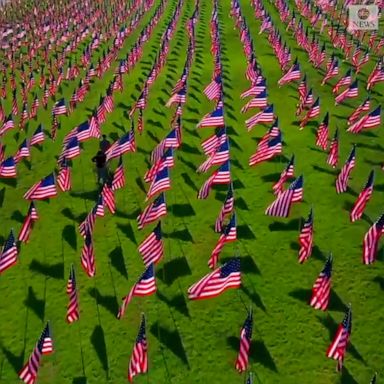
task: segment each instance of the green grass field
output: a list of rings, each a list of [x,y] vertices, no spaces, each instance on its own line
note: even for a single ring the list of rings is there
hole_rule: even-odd
[[[0,383],[18,383],[17,373],[28,358],[46,321],[51,321],[55,353],[43,358],[38,383],[79,384],[126,383],[127,368],[142,312],[147,315],[149,351],[149,373],[135,378],[135,383],[243,383],[245,378],[233,369],[239,343],[239,333],[249,306],[254,308],[254,327],[250,370],[255,373],[255,383],[320,383],[368,383],[374,371],[381,372],[384,361],[381,339],[384,335],[382,306],[384,290],[383,249],[379,250],[379,261],[370,267],[361,264],[363,235],[382,212],[384,193],[384,176],[379,164],[384,161],[382,129],[356,135],[345,133],[346,118],[365,97],[363,83],[374,64],[374,58],[359,76],[360,97],[335,108],[330,84],[320,88],[323,73],[314,70],[290,33],[286,33],[274,6],[264,1],[284,39],[292,49],[292,57],[297,56],[314,92],[321,100],[321,118],[329,110],[331,135],[337,125],[340,129],[340,164],[344,163],[353,142],[357,144],[357,163],[350,181],[350,191],[337,196],[334,185],[337,172],[326,164],[326,154],[315,149],[315,122],[299,132],[295,116],[297,97],[296,85],[276,86],[282,73],[265,34],[258,35],[260,26],[248,1],[242,2],[242,11],[251,30],[257,58],[267,79],[269,99],[274,105],[284,137],[284,157],[250,168],[247,163],[266,127],[257,126],[248,134],[244,122],[252,113],[240,114],[244,102],[239,95],[250,86],[244,76],[246,60],[230,11],[230,1],[221,1],[219,14],[223,60],[226,122],[231,144],[232,173],[238,221],[238,241],[225,246],[219,260],[224,261],[236,254],[242,258],[243,289],[228,291],[214,299],[192,302],[187,299],[187,288],[208,272],[207,261],[218,238],[212,228],[225,196],[226,188],[214,188],[207,200],[196,200],[197,191],[208,176],[196,174],[195,170],[205,159],[200,146],[201,141],[212,133],[212,129],[196,130],[196,122],[214,107],[202,93],[213,72],[209,27],[212,5],[211,0],[202,0],[200,18],[197,25],[196,57],[190,74],[187,100],[183,115],[183,144],[175,153],[176,165],[171,171],[172,188],[166,195],[169,213],[163,221],[165,257],[156,270],[158,295],[133,299],[123,319],[119,322],[115,317],[121,301],[143,271],[143,264],[136,248],[154,226],[137,231],[136,216],[145,206],[146,186],[143,181],[151,150],[168,133],[173,110],[164,106],[182,70],[187,44],[185,24],[195,8],[193,0],[185,0],[166,66],[150,90],[147,108],[144,113],[145,129],[142,136],[136,135],[137,151],[124,156],[127,185],[117,192],[117,213],[97,220],[94,235],[96,262],[96,277],[89,279],[80,267],[80,255],[83,241],[77,230],[78,225],[93,206],[98,194],[91,158],[98,148],[97,139],[84,143],[81,156],[73,161],[72,191],[47,202],[36,202],[40,218],[33,230],[30,242],[22,246],[18,264],[1,275]],[[52,171],[65,134],[84,120],[97,105],[113,75],[112,69],[100,80],[95,80],[87,97],[70,116],[61,118],[61,129],[55,142],[47,139],[41,150],[32,147],[31,170],[24,161],[18,167],[17,184],[0,178],[1,200],[0,245],[13,227],[17,234],[29,204],[21,197],[32,184]],[[150,41],[145,45],[143,58],[132,72],[124,77],[124,92],[115,94],[115,109],[101,129],[113,141],[131,126],[126,116],[137,97],[158,50],[160,38],[176,4],[176,0],[169,0],[167,8]],[[271,188],[293,152],[296,157],[296,175],[304,174],[304,202],[294,206],[289,219],[275,219],[264,215],[264,210],[274,199]],[[353,330],[342,376],[335,372],[335,362],[326,358],[325,352],[349,302],[353,306]],[[307,305],[313,284],[329,251],[334,255],[333,286],[330,310],[324,313]],[[303,266],[297,263],[297,242],[300,226],[312,205],[314,210],[315,246],[312,257]],[[349,210],[365,182],[371,169],[376,169],[375,191],[366,211],[367,218],[350,225]],[[76,266],[81,320],[69,326],[65,321],[67,298],[65,288],[71,262]],[[41,122],[50,129],[50,107],[27,125],[27,138]],[[15,130],[5,136],[8,153],[13,154],[25,136]],[[127,40],[119,56],[124,58],[153,11]],[[382,102],[384,87],[376,85],[372,97],[374,107]],[[63,95],[68,101],[77,82],[64,83]],[[7,111],[10,107],[9,97],[3,104]],[[344,62],[339,73],[344,73],[348,65]]]

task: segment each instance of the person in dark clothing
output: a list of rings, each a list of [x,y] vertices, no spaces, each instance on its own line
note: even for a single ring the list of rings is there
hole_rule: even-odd
[[[106,155],[101,150],[97,152],[97,153],[92,159],[92,160],[96,165],[97,172],[98,178],[98,183],[103,184],[107,177],[106,159]]]
[[[102,136],[102,140],[100,142],[99,146],[100,150],[104,153],[110,148],[110,142],[107,140],[106,135],[103,134]]]

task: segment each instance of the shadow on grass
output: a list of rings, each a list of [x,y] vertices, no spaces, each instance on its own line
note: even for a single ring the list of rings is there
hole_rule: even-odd
[[[12,213],[11,218],[11,219],[20,223],[23,223],[24,221],[24,217],[20,210],[16,210]]]
[[[13,178],[0,178],[0,182],[6,185],[7,186],[14,188],[16,188],[17,184],[17,179]]]
[[[179,312],[183,315],[189,318],[190,316],[188,308],[186,299],[185,298],[182,294],[179,294],[170,299],[158,290],[156,294],[159,299],[166,304]]]
[[[116,209],[115,217],[116,216],[120,218],[128,219],[132,220],[136,220],[138,215],[141,213],[141,210],[139,209],[134,210],[132,213],[126,213],[118,209]]]
[[[192,154],[196,154],[200,155],[201,154],[199,150],[195,147],[193,147],[185,143],[182,143],[181,147],[181,151],[187,153]]]
[[[251,290],[246,287],[243,285],[242,284],[241,289],[256,306],[265,312],[267,311],[265,306],[259,294],[253,289]]]
[[[354,205],[355,204],[348,201],[345,201],[344,204],[343,208],[348,212],[351,212]],[[373,222],[364,212],[361,218],[369,224],[372,225],[373,223]]]
[[[191,169],[191,171],[195,172],[197,168],[194,164],[195,163],[193,163],[189,161],[184,159],[185,158],[180,157],[180,161],[184,164],[189,168]]]
[[[146,194],[146,189],[143,181],[140,177],[136,177],[135,181],[140,190]]]
[[[277,182],[279,180],[280,174],[281,173],[272,173],[270,174],[261,176],[262,180],[265,182]]]
[[[6,188],[4,186],[0,191],[0,208],[4,207],[3,206],[5,195]]]
[[[73,221],[79,222],[78,220],[79,218],[75,216],[69,208],[64,208],[61,212],[63,215],[64,216],[69,219]]]
[[[35,293],[32,287],[30,286],[29,285],[28,291],[28,295],[26,299],[24,300],[24,304],[34,312],[42,321],[44,320],[45,306],[45,300],[37,298]]]
[[[81,198],[86,200],[97,201],[98,195],[99,194],[98,190],[92,190],[94,191],[76,192],[69,192],[70,196],[76,198]]]
[[[76,250],[77,248],[77,239],[75,226],[71,224],[72,225],[67,225],[63,228],[62,235],[63,239],[68,243],[73,250]]]
[[[176,230],[169,234],[164,234],[164,237],[167,238],[176,239],[187,242],[194,243],[193,237],[187,228],[180,230]]]
[[[342,371],[341,375],[341,379],[340,383],[343,384],[358,384],[358,383],[353,377],[346,367],[344,365]]]
[[[337,175],[337,171],[335,170],[328,169],[317,165],[312,165],[313,169],[320,172],[335,176]]]
[[[23,366],[24,362],[25,350],[24,350],[18,355],[15,354],[1,344],[0,343],[0,347],[6,359],[16,373],[19,373]]]
[[[189,175],[190,174],[184,173],[181,174],[181,175],[185,183],[191,188],[195,191],[197,192],[198,190],[197,186],[195,184]]]
[[[317,316],[318,319],[321,324],[325,327],[326,327],[329,333],[329,341],[331,342],[336,334],[337,330],[339,324],[328,314],[325,317]],[[347,351],[349,353],[356,359],[363,363],[366,366],[366,362],[360,354],[353,345],[354,344],[349,343]],[[342,321],[342,317],[341,316],[340,321],[341,322]]]
[[[309,256],[321,261],[325,261],[326,259],[326,257],[317,245],[314,245],[312,249],[312,254]],[[290,248],[298,252],[300,248],[299,244],[296,242],[291,242],[290,244]]]
[[[163,265],[157,272],[157,277],[165,283],[165,284],[170,285],[180,277],[191,275],[192,273],[186,258],[184,257],[180,257],[171,260],[163,264]]]
[[[373,280],[375,282],[379,284],[380,288],[384,291],[384,277],[380,276],[376,276]]]
[[[256,238],[256,237],[248,225],[244,224],[242,225],[238,225],[237,228],[237,235],[238,239],[249,240],[257,239]]]
[[[263,340],[252,340],[251,342],[249,358],[250,358],[250,362],[263,364],[262,365],[265,367],[276,373],[278,372],[276,365]],[[240,342],[239,338],[234,336],[227,337],[227,342],[230,347],[237,352],[239,349]]]
[[[300,227],[301,219],[291,219],[290,221],[286,223],[275,221],[268,226],[270,231],[299,231]]]
[[[72,384],[87,384],[87,378],[83,376],[84,377],[77,377],[73,379]]]
[[[119,246],[114,248],[109,254],[110,261],[112,266],[124,277],[128,280],[128,275],[127,270],[125,264],[123,253],[121,246]]]
[[[150,331],[155,338],[168,349],[186,365],[189,367],[188,357],[187,356],[182,342],[181,337],[177,329],[172,331],[166,328],[157,322],[150,327]]]
[[[187,203],[189,204],[174,204],[169,207],[169,211],[176,217],[184,217],[195,216],[196,214],[191,204]]]
[[[135,237],[133,229],[131,225],[131,223],[126,224],[122,224],[118,223],[116,225],[119,230],[126,236],[135,244],[137,244],[137,241]]]
[[[47,277],[49,277],[55,279],[60,279],[58,280],[64,279],[64,263],[62,263],[62,262],[50,265],[45,263],[41,263],[41,262],[35,259],[33,259],[30,264],[29,266],[29,270],[35,272],[37,272]]]
[[[95,326],[95,327],[90,339],[99,359],[103,369],[106,373],[106,374],[108,378],[109,365],[108,360],[108,356],[107,352],[104,332],[103,328],[99,325]]]
[[[111,313],[115,318],[117,314],[119,307],[116,296],[112,295],[102,295],[98,289],[96,288],[90,288],[88,291],[89,295],[96,300],[97,304],[101,306]]]

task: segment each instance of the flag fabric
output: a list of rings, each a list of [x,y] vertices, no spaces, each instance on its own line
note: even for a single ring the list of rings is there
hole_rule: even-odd
[[[10,114],[0,129],[0,136],[4,135],[9,130],[14,128],[14,123],[13,119],[12,114]]]
[[[254,97],[258,95],[266,89],[266,83],[264,79],[261,80],[253,85],[252,86],[252,87],[241,94],[241,99],[252,96]]]
[[[25,139],[21,144],[17,152],[14,157],[15,163],[17,163],[23,158],[29,158],[30,156],[29,144],[27,139]]]
[[[60,163],[60,166],[59,173],[57,177],[57,184],[63,193],[64,192],[71,190],[71,169],[68,164],[67,160],[64,156]]]
[[[246,125],[248,131],[249,131],[256,125],[260,123],[273,123],[275,117],[274,116],[274,109],[273,105],[269,105],[262,111],[258,113],[245,121]]]
[[[331,291],[331,279],[333,259],[331,254],[327,260],[323,269],[317,278],[313,286],[312,291],[312,296],[310,302],[310,304],[313,308],[325,311],[328,307]]]
[[[336,128],[333,139],[331,141],[329,153],[327,159],[327,164],[331,165],[334,169],[337,166],[339,158],[339,139],[338,128]]]
[[[288,71],[288,72],[281,77],[278,81],[278,85],[281,86],[295,80],[299,80],[301,77],[300,66],[297,60],[297,58],[295,62],[293,65]]]
[[[171,169],[174,165],[174,152],[173,148],[168,148],[166,152],[162,155],[160,159],[156,160],[151,167],[145,174],[144,177],[144,181],[147,182],[152,182],[157,174],[166,168]]]
[[[189,299],[194,300],[212,298],[218,296],[226,290],[232,288],[239,288],[241,284],[240,258],[234,258],[212,272],[208,274],[191,286],[188,290],[188,295]]]
[[[112,159],[120,156],[128,152],[135,152],[136,150],[135,137],[133,126],[132,129],[109,147],[105,154],[106,154],[107,160],[108,161]]]
[[[350,125],[354,123],[358,120],[361,113],[369,111],[370,107],[370,97],[368,96],[364,101],[363,103],[358,106],[348,119],[348,125]]]
[[[131,300],[135,296],[148,296],[156,292],[157,289],[154,271],[154,265],[155,264],[151,263],[144,272],[139,279],[131,289],[128,295],[123,298],[122,304],[118,311],[117,318],[120,319],[124,316],[127,307]]]
[[[120,156],[118,166],[115,171],[113,176],[112,185],[112,190],[115,191],[115,190],[123,188],[125,184],[125,179],[124,168],[122,158],[122,156]]]
[[[329,124],[329,113],[327,112],[322,122],[319,126],[317,130],[316,139],[316,146],[318,146],[324,150],[326,150],[328,145]]]
[[[38,214],[33,201],[31,201],[28,211],[28,212],[23,222],[18,238],[18,240],[25,243],[28,242],[33,225],[33,224],[38,218]]]
[[[167,208],[165,200],[165,196],[164,193],[160,193],[158,197],[150,204],[149,204],[137,218],[138,224],[138,229],[140,230],[144,228],[144,226],[155,221],[159,219],[167,214]]]
[[[57,195],[56,187],[55,182],[55,178],[53,172],[47,176],[40,181],[33,185],[24,195],[24,199],[31,200],[43,200],[49,198],[56,197]]]
[[[140,326],[138,335],[136,339],[132,354],[130,359],[128,371],[128,378],[129,382],[133,382],[133,377],[141,373],[146,373],[148,370],[148,345],[146,337],[146,322],[143,314]]]
[[[212,112],[204,116],[200,122],[198,123],[197,127],[199,128],[220,127],[225,125],[224,119],[223,108],[222,103],[219,102],[215,110]]]
[[[348,69],[346,73],[336,84],[333,88],[332,91],[334,94],[337,94],[340,88],[344,86],[348,86],[351,84],[352,78],[352,70],[350,69]]]
[[[383,233],[384,223],[384,213],[377,220],[369,229],[367,233],[365,234],[363,242],[363,264],[372,264],[376,260],[378,249],[378,244],[381,237]]]
[[[201,164],[197,170],[199,173],[208,171],[212,166],[216,165],[220,165],[229,160],[230,155],[229,154],[229,143],[228,139],[222,144],[216,148],[215,152],[213,152],[207,160]]]
[[[96,272],[95,267],[95,258],[94,251],[93,242],[91,234],[87,228],[85,236],[85,239],[81,255],[81,264],[84,270],[87,274],[90,277],[94,277]]]
[[[215,232],[221,232],[223,229],[223,224],[226,216],[230,214],[234,209],[234,201],[233,188],[232,184],[230,184],[228,190],[224,203],[220,211],[215,223]]]
[[[314,103],[312,105],[303,119],[300,123],[300,130],[301,128],[302,130],[309,120],[310,119],[319,116],[320,112],[320,105],[319,96]]]
[[[249,311],[240,333],[240,343],[239,350],[237,358],[235,365],[236,370],[241,373],[247,370],[252,336],[253,320],[253,316],[252,311]]]
[[[313,210],[311,209],[308,217],[305,221],[301,230],[299,237],[299,246],[300,244],[299,253],[299,263],[304,263],[310,256],[312,252],[313,242]]]
[[[67,283],[66,291],[69,297],[69,301],[67,309],[66,319],[68,323],[72,323],[78,320],[80,316],[79,311],[79,307],[77,289],[76,279],[75,274],[75,270],[73,265],[71,265],[71,267],[69,277]]]
[[[336,180],[336,189],[337,193],[341,193],[346,192],[348,186],[348,182],[349,178],[351,172],[355,166],[356,162],[356,145],[353,145],[352,149],[348,158],[346,162],[340,172]]]
[[[269,216],[282,217],[289,217],[290,210],[292,203],[301,201],[303,197],[303,176],[301,175],[291,184],[289,188],[280,194],[270,206],[266,209],[265,214]]]
[[[229,159],[228,161],[221,165],[206,181],[202,186],[199,191],[198,194],[198,199],[206,199],[208,196],[211,189],[213,185],[220,184],[228,184],[231,182],[230,165]]]
[[[351,211],[350,216],[350,221],[353,222],[359,220],[362,216],[364,212],[365,208],[371,197],[373,192],[374,178],[374,170],[372,170],[369,175],[368,180],[366,184],[363,189],[358,196],[356,201]]]
[[[67,159],[72,159],[80,155],[80,150],[79,141],[77,137],[78,136],[74,136],[68,140],[65,144],[60,155],[59,160],[60,162],[64,157]]]
[[[37,379],[38,372],[40,365],[41,356],[45,354],[49,354],[53,352],[53,346],[50,331],[49,323],[47,323],[35,347],[30,356],[28,361],[19,373],[19,377],[24,383],[29,384],[34,384]]]
[[[221,251],[226,243],[231,242],[237,240],[237,228],[236,215],[234,212],[228,224],[223,231],[216,245],[211,254],[208,264],[209,268],[213,269],[216,268]]]
[[[345,99],[349,98],[353,98],[358,97],[358,83],[356,79],[348,88],[338,95],[335,99],[335,104],[339,104],[343,102]]]
[[[17,261],[18,255],[18,251],[15,238],[13,232],[13,230],[11,230],[9,235],[1,251],[0,256],[0,273],[4,272],[6,270],[14,265]]]
[[[227,141],[227,137],[226,130],[225,128],[220,128],[216,130],[215,134],[203,141],[201,145],[205,154],[208,156],[215,152],[216,149],[226,141]]]
[[[60,99],[60,100],[56,102],[52,110],[52,115],[54,116],[63,115],[67,114],[67,109],[66,104],[64,99]]]
[[[345,314],[344,318],[342,322],[339,326],[337,330],[336,334],[332,342],[327,351],[327,357],[338,361],[337,367],[337,371],[341,371],[342,369],[344,359],[348,344],[352,329],[352,313],[350,305]]]
[[[110,183],[106,182],[105,182],[102,189],[101,194],[104,205],[108,208],[113,215],[116,211],[116,205],[114,192]]]
[[[171,187],[169,173],[168,167],[165,167],[164,169],[158,172],[157,173],[150,186],[147,194],[146,201],[148,200],[157,194],[165,191],[170,189]]]
[[[274,192],[275,195],[279,195],[283,190],[284,186],[284,184],[289,178],[294,177],[294,167],[295,157],[293,154],[290,160],[285,168],[280,175],[280,177],[278,181],[274,184],[272,188]]]
[[[381,122],[381,105],[374,110],[368,114],[364,116],[355,123],[350,126],[347,130],[347,132],[355,133],[355,134],[360,132],[364,129],[370,128],[374,128],[380,126]]]
[[[250,108],[266,108],[268,104],[267,99],[267,93],[265,89],[263,92],[256,96],[252,99],[243,107],[242,106],[241,112],[243,113],[247,112]]]
[[[32,137],[31,136],[30,144],[31,146],[40,144],[44,142],[45,138],[42,125],[40,124],[35,131]]]
[[[144,264],[148,267],[151,263],[156,264],[162,259],[164,251],[164,247],[162,238],[161,225],[160,220],[155,228],[145,240],[139,245],[138,250],[141,255],[142,255]]]
[[[273,158],[278,155],[282,153],[282,135],[280,131],[278,136],[270,138],[264,145],[259,145],[255,154],[252,155],[249,160],[249,166],[253,166],[258,164],[262,162]]]
[[[11,156],[5,160],[0,163],[0,178],[13,178],[17,177],[16,163],[14,157]]]
[[[209,100],[212,100],[217,99],[220,97],[222,90],[222,84],[221,75],[217,75],[212,81],[204,90],[203,92]]]
[[[97,213],[96,215],[98,204],[96,204],[86,217],[83,222],[80,223],[78,228],[80,233],[83,238],[85,238],[88,231],[92,235],[94,227],[96,221]]]

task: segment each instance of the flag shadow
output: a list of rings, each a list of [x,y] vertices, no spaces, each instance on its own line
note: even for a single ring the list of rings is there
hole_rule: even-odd
[[[309,149],[316,152],[324,153],[326,152],[321,149],[313,146],[312,146],[310,147],[309,148]]]
[[[120,218],[128,219],[132,220],[136,220],[138,215],[141,213],[141,210],[139,209],[134,210],[132,213],[126,213],[118,209],[116,209],[115,216],[119,217]]]
[[[64,279],[64,263],[62,263],[62,262],[50,265],[45,263],[41,263],[41,262],[35,259],[33,259],[29,265],[29,269],[30,271],[39,273],[47,277],[60,280]]]
[[[63,238],[69,245],[73,250],[77,250],[77,238],[75,226],[72,224],[65,226],[62,231],[62,236]]]
[[[337,170],[332,170],[316,165],[312,165],[312,168],[317,171],[331,175],[336,176],[337,174]]]
[[[103,369],[106,373],[107,378],[108,376],[109,369],[108,356],[106,346],[104,331],[100,324],[95,327],[90,339],[93,346],[96,352]]]
[[[187,173],[182,173],[181,175],[185,183],[186,184],[195,191],[197,192],[198,190],[197,186],[195,184],[191,178]]]
[[[135,236],[131,223],[125,224],[117,223],[116,225],[119,230],[130,239],[133,243],[137,245],[137,241],[135,237]]]
[[[248,296],[249,299],[259,308],[264,312],[267,312],[266,308],[260,296],[253,287],[252,291],[243,285],[241,285],[241,291]]]
[[[12,213],[11,218],[11,219],[19,223],[23,223],[24,221],[24,217],[20,210],[16,210]]]
[[[181,230],[176,230],[171,233],[168,234],[164,233],[164,237],[167,238],[176,239],[187,242],[194,243],[193,237],[192,236],[190,232],[186,227],[185,229]]]
[[[171,260],[163,264],[163,266],[157,270],[157,277],[162,281],[169,286],[173,284],[179,277],[188,276],[192,274],[192,273],[186,258],[184,257],[179,257]]]
[[[85,200],[97,201],[98,196],[99,192],[98,190],[92,190],[94,191],[76,192],[69,192],[69,194],[71,197],[84,199]]]
[[[181,152],[183,152],[191,154],[195,154],[199,155],[202,153],[195,147],[193,147],[188,144],[184,142],[181,145],[181,149],[180,147]]]
[[[276,221],[275,221],[268,226],[270,231],[298,231],[300,228],[301,219],[292,219],[288,222],[287,223]]]
[[[0,208],[4,207],[3,206],[5,195],[6,188],[4,186],[0,191]]]
[[[17,179],[15,178],[0,178],[0,182],[10,187],[15,188],[16,188],[17,184]]]
[[[280,174],[281,173],[272,173],[270,174],[261,176],[261,179],[265,182],[277,182],[279,180]]]
[[[358,384],[358,383],[353,377],[344,364],[341,374],[341,384]]]
[[[85,213],[80,216],[82,217],[76,217],[69,208],[65,208],[61,211],[62,215],[71,220],[79,223],[85,218],[87,214]]]
[[[189,204],[176,204],[170,205],[169,210],[175,217],[186,217],[195,216],[196,214],[191,204],[187,203]]]
[[[73,379],[72,384],[87,384],[87,378],[83,376],[84,377],[77,377]]]
[[[310,257],[312,257],[316,259],[321,261],[325,261],[326,259],[325,255],[323,253],[317,245],[314,245],[312,249],[312,252]],[[290,248],[298,252],[300,248],[299,244],[296,242],[291,242],[290,244]]]
[[[384,277],[380,276],[376,276],[373,280],[374,282],[378,283],[382,291],[383,290],[384,292]]]
[[[329,333],[329,341],[331,342],[333,339],[336,333],[338,327],[338,323],[336,323],[334,319],[328,314],[325,317],[317,316],[318,319],[321,324],[326,327]],[[347,352],[349,352],[353,357],[361,362],[366,366],[366,362],[351,342],[348,345]]]
[[[182,157],[180,157],[180,161],[184,164],[194,172],[195,172],[197,168],[194,163],[190,162],[191,161],[186,160]]]
[[[263,340],[259,339],[260,340],[252,340],[251,343],[249,355],[249,359],[251,363],[259,363],[270,370],[276,373],[278,372],[277,367]],[[227,343],[231,348],[237,352],[239,351],[240,339],[234,336],[229,336],[231,337],[227,337]]]
[[[238,239],[248,240],[252,240],[256,239],[256,237],[249,227],[248,225],[244,224],[242,225],[238,225],[237,228],[237,235]]]
[[[112,266],[126,279],[128,279],[128,275],[127,270],[125,264],[122,248],[121,246],[116,246],[109,254],[109,258]]]
[[[150,327],[150,331],[155,338],[163,345],[168,349],[186,365],[190,368],[188,358],[182,342],[181,337],[177,329],[172,331],[159,324],[158,320],[157,322]]]
[[[139,177],[135,177],[137,178],[135,180],[137,185],[142,192],[146,194],[147,193],[146,190],[143,180]]]
[[[14,371],[18,374],[22,368],[24,363],[25,351],[25,347],[19,355],[14,354],[14,353],[5,347],[1,344],[1,349],[5,357],[8,362],[12,367]]]
[[[119,307],[116,296],[112,295],[102,295],[98,289],[96,288],[90,288],[88,291],[89,295],[96,300],[97,304],[101,306],[111,313],[115,318],[117,314]]]
[[[351,212],[352,209],[354,205],[355,204],[348,201],[345,201],[344,204],[343,208],[348,212]],[[369,217],[369,216],[364,213],[363,213],[361,218],[369,224],[372,225],[373,223],[373,222]]]
[[[189,310],[188,309],[187,302],[184,297],[181,293],[177,295],[170,299],[158,290],[156,294],[159,299],[167,305],[173,308],[183,315],[189,318],[190,318]]]
[[[43,321],[44,320],[45,308],[45,300],[43,299],[38,299],[32,287],[30,286],[29,285],[28,291],[28,295],[27,297],[24,301],[24,305],[25,305],[34,312],[39,319]]]

